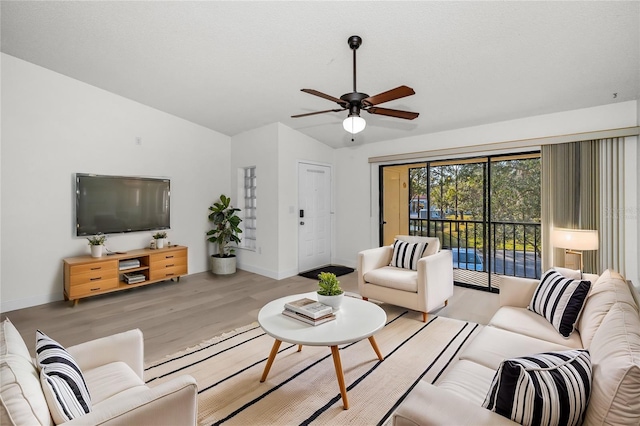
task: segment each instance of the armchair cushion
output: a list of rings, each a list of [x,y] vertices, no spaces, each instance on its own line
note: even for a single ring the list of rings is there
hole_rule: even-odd
[[[547,319],[561,335],[568,338],[573,331],[574,327],[590,289],[591,283],[588,281],[574,280],[570,278],[566,278],[558,272],[554,270],[549,270],[543,276],[534,294],[528,309],[541,315]]]
[[[133,388],[141,387],[147,389],[144,382],[122,361],[107,364],[84,372],[92,399],[92,404],[97,404],[115,395]]]
[[[417,270],[418,261],[423,255],[428,244],[426,242],[412,243],[400,240],[395,240],[393,244],[393,255],[389,266],[406,269]]]
[[[36,358],[40,371],[40,379],[43,391],[52,416],[57,425],[81,416],[91,411],[91,398],[82,372],[74,359],[63,346],[37,329],[36,334]]]
[[[389,266],[387,266],[370,271],[363,275],[366,282],[380,286],[411,292],[417,292],[417,271]]]

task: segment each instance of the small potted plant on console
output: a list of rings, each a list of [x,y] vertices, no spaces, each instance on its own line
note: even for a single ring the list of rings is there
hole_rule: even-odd
[[[340,285],[340,283],[334,273],[322,272],[318,275],[319,281],[319,288],[317,292],[318,296],[318,301],[324,304],[331,306],[335,310],[333,311],[339,310],[344,296],[344,292]]]
[[[106,235],[95,235],[95,236],[87,238],[91,249],[91,257],[98,258],[102,256],[103,246],[106,240]]]
[[[211,269],[213,273],[221,275],[232,274],[236,272],[236,259],[233,247],[227,245],[232,242],[237,243],[241,242],[239,235],[242,231],[238,226],[242,220],[236,213],[242,210],[231,206],[231,198],[221,195],[219,202],[215,202],[209,209],[210,213],[208,219],[213,223],[213,229],[207,232],[208,240],[217,246],[217,254],[211,255]]]
[[[164,248],[166,237],[167,239],[167,233],[163,231],[160,231],[153,235],[153,237],[156,241],[156,248],[161,249],[159,248]]]

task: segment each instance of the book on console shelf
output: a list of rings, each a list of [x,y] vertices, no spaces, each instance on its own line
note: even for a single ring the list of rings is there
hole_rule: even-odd
[[[311,319],[317,319],[324,316],[332,313],[333,311],[332,307],[324,304],[315,300],[307,298],[296,300],[291,302],[285,303],[285,310],[296,312],[302,314]]]
[[[133,284],[137,283],[144,282],[146,278],[144,274],[136,273],[127,273],[123,274],[124,281],[128,284]]]
[[[328,322],[333,320],[337,317],[332,313],[331,313],[315,319],[307,316],[298,312],[290,310],[285,308],[282,313],[284,315],[314,326]]]
[[[132,259],[128,260],[121,260],[119,263],[119,270],[124,270],[129,269],[136,268],[140,267],[140,260],[138,259]]]

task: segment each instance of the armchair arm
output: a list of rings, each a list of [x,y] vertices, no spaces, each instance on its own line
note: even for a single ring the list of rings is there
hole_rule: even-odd
[[[195,425],[197,421],[197,385],[194,377],[183,375],[172,380],[141,392],[127,395],[112,401],[106,401],[94,407],[90,413],[64,424],[67,425]]]
[[[393,248],[389,246],[380,247],[361,251],[358,255],[358,281],[359,287],[364,285],[364,274],[372,270],[380,268],[390,264],[393,253]]]
[[[500,306],[509,306],[525,308],[528,306],[538,285],[539,281],[535,279],[503,276],[500,282]]]
[[[129,331],[86,342],[73,346],[68,347],[67,350],[74,358],[79,365],[81,370],[87,370],[95,368],[99,366],[118,361],[125,362],[143,381],[144,357],[144,351],[143,334],[139,329],[129,330]]]
[[[440,306],[453,295],[453,273],[452,252],[449,250],[442,250],[437,253],[421,258],[418,262],[418,267],[417,272],[419,303],[424,306],[419,307],[422,312],[428,312],[435,308]]]
[[[468,400],[446,389],[442,389],[425,382],[420,382],[411,392],[393,415],[393,426],[440,425],[460,425],[493,426],[518,425],[507,418],[474,404]]]

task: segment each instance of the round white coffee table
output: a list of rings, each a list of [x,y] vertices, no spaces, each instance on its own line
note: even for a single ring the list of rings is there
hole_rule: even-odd
[[[273,301],[267,304],[259,311],[258,322],[266,333],[275,339],[272,349],[260,381],[265,382],[282,341],[299,345],[298,352],[304,345],[311,346],[327,346],[331,348],[336,374],[345,410],[349,407],[343,371],[339,354],[338,345],[350,343],[367,338],[380,361],[384,359],[373,336],[378,331],[383,328],[387,320],[386,313],[376,304],[356,298],[345,296],[340,309],[335,313],[336,319],[319,325],[313,326],[281,314],[285,303],[303,298],[317,300],[317,292],[312,292],[284,297]]]

